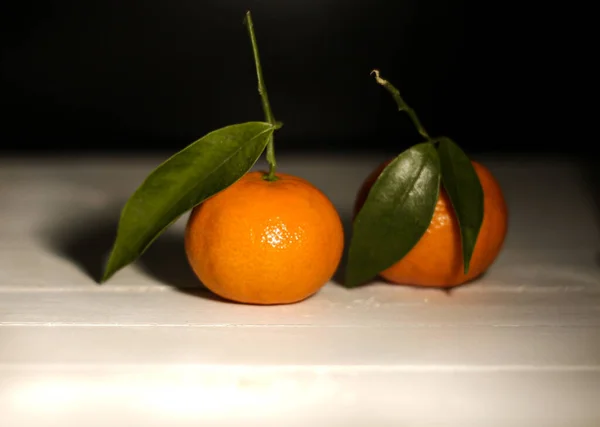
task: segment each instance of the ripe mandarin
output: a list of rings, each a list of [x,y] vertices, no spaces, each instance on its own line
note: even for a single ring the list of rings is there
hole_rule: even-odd
[[[472,163],[482,185],[484,196],[484,217],[472,257],[468,274],[464,275],[460,228],[450,200],[442,185],[431,223],[425,233],[415,246],[398,262],[380,273],[381,277],[392,283],[417,286],[444,287],[451,287],[463,284],[483,274],[493,264],[501,249],[507,232],[508,214],[506,203],[499,183],[486,167],[474,161]],[[365,202],[371,187],[383,170],[392,160],[383,163],[368,176],[359,191],[355,202],[354,211],[355,217]]]
[[[185,236],[185,247],[189,263],[199,279],[209,290],[226,299],[242,303],[266,305],[293,303],[303,300],[317,292],[334,274],[341,259],[344,243],[343,228],[339,215],[331,202],[320,190],[304,179],[283,173],[276,173],[277,180],[266,181],[264,172],[249,172],[234,184],[194,208],[188,220]]]

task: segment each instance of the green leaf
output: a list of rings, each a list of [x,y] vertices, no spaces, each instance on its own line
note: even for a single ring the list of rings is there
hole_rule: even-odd
[[[234,183],[250,170],[264,150],[275,129],[272,125],[262,122],[249,122],[225,127],[207,134],[167,160],[152,172],[130,198],[122,210],[115,243],[104,272],[101,282],[108,280],[113,274],[139,257],[163,231],[176,221],[185,212]]]
[[[351,287],[356,286],[369,280],[402,259],[420,239],[430,225],[439,195],[440,179],[440,169],[438,156],[434,146],[430,143],[422,143],[414,146],[398,155],[383,171],[372,187],[363,206],[355,219],[352,240],[350,246],[346,277],[346,286]]]
[[[484,196],[482,187],[477,174],[470,160],[457,144],[447,137],[441,137],[439,141],[438,152],[440,159],[443,185],[449,197],[458,220],[461,234],[464,269],[464,274],[468,273],[471,259],[484,216]]]

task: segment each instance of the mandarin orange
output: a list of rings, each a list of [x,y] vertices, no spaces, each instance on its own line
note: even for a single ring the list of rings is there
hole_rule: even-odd
[[[344,242],[342,222],[334,206],[324,193],[304,179],[284,173],[276,173],[277,180],[267,181],[264,172],[249,172],[234,184],[205,201],[193,209],[188,220],[185,235],[185,247],[189,263],[199,279],[209,290],[226,299],[242,303],[265,305],[294,303],[305,299],[319,291],[334,274],[341,260]]]
[[[484,217],[472,257],[468,274],[464,275],[460,228],[450,200],[442,185],[431,223],[425,233],[413,248],[398,262],[381,272],[380,276],[391,283],[418,286],[443,287],[451,287],[463,284],[481,275],[493,264],[501,249],[507,232],[508,220],[507,206],[500,185],[490,171],[484,165],[471,161],[481,183],[484,195]],[[392,160],[383,163],[368,176],[359,190],[354,207],[355,217],[363,205],[373,184],[384,169]]]

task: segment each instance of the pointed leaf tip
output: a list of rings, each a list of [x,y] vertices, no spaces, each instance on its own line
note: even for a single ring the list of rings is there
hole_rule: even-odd
[[[451,202],[459,223],[461,235],[461,243],[463,258],[464,275],[468,273],[471,260],[484,216],[484,195],[480,181],[471,161],[459,146],[449,138],[443,136],[439,141],[438,152],[440,160],[443,184]]]
[[[211,132],[174,155],[159,166],[151,173],[129,199],[121,212],[115,242],[99,283],[104,283],[119,270],[139,258],[157,237],[183,214],[206,199],[228,187],[250,170],[264,150],[275,129],[271,124],[262,122],[249,122],[228,126]]]
[[[383,171],[372,187],[363,206],[356,217],[349,252],[345,285],[351,288],[367,282],[403,258],[420,239],[430,225],[438,199],[440,182],[440,169],[438,156],[434,146],[430,143],[420,143],[403,152],[392,161]]]

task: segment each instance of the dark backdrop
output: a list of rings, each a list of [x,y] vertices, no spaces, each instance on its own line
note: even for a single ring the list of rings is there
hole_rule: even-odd
[[[416,109],[431,134],[447,134],[471,152],[534,150],[540,142],[526,136],[527,129],[516,130],[517,107],[512,102],[517,91],[510,83],[516,69],[525,72],[514,47],[516,23],[507,24],[501,17],[506,14],[499,5],[490,2],[485,13],[476,10],[467,32],[464,0],[294,0],[283,1],[199,0],[92,0],[88,1],[22,1],[2,6],[1,76],[2,120],[0,136],[4,150],[178,150],[212,129],[237,122],[262,119],[249,40],[242,22],[246,9],[252,10],[266,79],[275,116],[286,124],[277,135],[278,150],[398,150],[420,140],[405,116],[399,115],[391,98],[368,74],[375,67],[400,88],[406,100]]]

